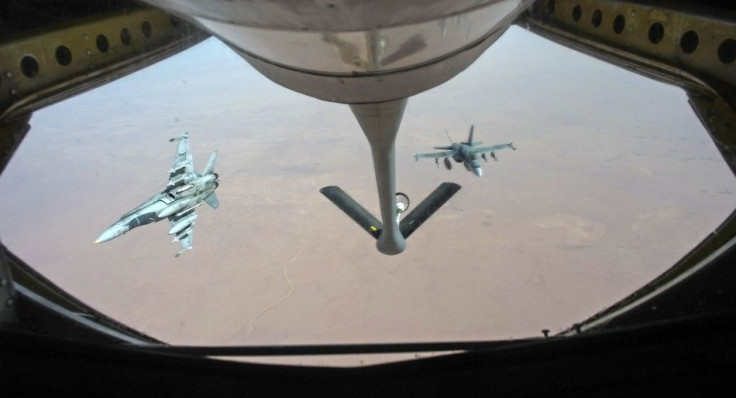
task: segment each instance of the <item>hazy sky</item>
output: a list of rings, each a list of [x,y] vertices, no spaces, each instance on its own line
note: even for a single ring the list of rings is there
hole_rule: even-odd
[[[47,277],[103,313],[165,341],[182,344],[258,344],[486,339],[537,336],[544,327],[556,332],[614,303],[668,268],[708,234],[731,212],[736,196],[734,178],[687,103],[684,92],[608,65],[513,27],[470,68],[446,84],[411,98],[397,139],[397,186],[417,203],[443,181],[458,182],[464,188],[409,239],[406,253],[391,257],[377,253],[374,241],[317,191],[325,185],[339,185],[378,217],[377,197],[369,147],[348,107],[302,96],[268,81],[217,40],[211,39],[183,53],[120,80],[34,113],[31,131],[0,179],[0,233],[5,244]],[[193,250],[175,260],[178,243],[169,245],[168,222],[142,227],[100,246],[92,243],[118,217],[159,191],[165,184],[175,148],[167,139],[189,130],[196,169],[201,171],[211,150],[219,149],[220,209],[199,208]],[[513,141],[518,150],[498,152],[499,161],[483,165],[485,174],[479,179],[458,166],[448,171],[429,160],[415,162],[410,154],[446,144],[445,127],[455,140],[464,140],[470,123],[475,125],[475,139],[490,144]]]

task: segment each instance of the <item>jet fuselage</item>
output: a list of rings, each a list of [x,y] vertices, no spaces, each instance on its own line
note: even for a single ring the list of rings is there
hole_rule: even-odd
[[[477,156],[472,149],[472,146],[468,145],[464,143],[452,143],[452,149],[455,153],[453,157],[456,162],[458,163],[462,162],[467,170],[473,172],[477,176],[482,176],[482,169],[478,160]]]
[[[104,231],[96,241],[98,243],[109,241],[139,226],[156,222],[174,215],[184,216],[203,203],[205,199],[213,193],[218,185],[218,176],[215,172],[204,176],[198,176],[180,185],[169,186],[164,190],[122,216],[119,220]]]

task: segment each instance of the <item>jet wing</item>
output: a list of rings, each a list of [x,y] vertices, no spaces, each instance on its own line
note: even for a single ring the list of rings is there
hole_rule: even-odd
[[[494,145],[496,146],[482,147],[472,148],[472,151],[477,154],[484,153],[494,152],[495,151],[508,148],[515,150],[515,148],[512,143],[505,143],[507,144]]]
[[[196,216],[195,208],[190,209],[185,211],[168,217],[171,227],[169,234],[175,236],[171,243],[179,241],[181,247],[179,251],[176,255],[178,258],[184,251],[192,249],[192,242]]]
[[[182,237],[179,241],[181,245],[181,248],[177,253],[175,257],[178,257],[186,251],[191,250],[192,246],[193,230],[193,225],[192,227],[189,231],[186,236]]]
[[[452,156],[454,155],[454,151],[450,150],[447,151],[440,152],[434,153],[414,153],[414,155],[413,155],[416,161],[419,158],[443,158],[447,157]]]
[[[169,186],[175,186],[183,184],[184,182],[182,177],[194,174],[193,159],[190,150],[188,132],[186,132],[179,136],[180,137],[171,138],[170,141],[178,141],[178,144],[169,178]]]
[[[217,197],[214,192],[213,193],[208,196],[208,197],[204,199],[204,202],[208,204],[212,209],[217,209],[219,206],[219,202]]]

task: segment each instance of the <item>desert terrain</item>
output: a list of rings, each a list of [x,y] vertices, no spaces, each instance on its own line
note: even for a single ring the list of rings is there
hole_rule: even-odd
[[[378,217],[378,205],[369,146],[348,106],[315,100],[271,83],[215,38],[123,79],[34,113],[31,130],[0,179],[0,236],[7,247],[61,287],[103,313],[168,343],[191,345],[307,344],[511,339],[541,335],[542,328],[557,332],[621,299],[670,267],[725,219],[736,203],[736,181],[688,104],[684,92],[583,55],[513,27],[470,68],[447,83],[410,99],[397,140],[397,188],[417,203],[443,181],[457,182],[463,188],[408,240],[405,253],[389,257],[375,250],[375,241],[318,192],[323,185],[339,185]],[[106,227],[164,187],[176,146],[166,139],[189,130],[196,171],[203,168],[211,151],[218,149],[219,210],[199,207],[192,250],[174,259],[179,244],[170,244],[167,222],[144,226],[105,244],[92,243]],[[475,124],[475,139],[490,144],[513,142],[518,151],[498,151],[499,161],[485,164],[481,179],[457,165],[449,172],[429,159],[414,161],[412,153],[447,144],[444,127],[456,141],[466,140],[469,125]]]

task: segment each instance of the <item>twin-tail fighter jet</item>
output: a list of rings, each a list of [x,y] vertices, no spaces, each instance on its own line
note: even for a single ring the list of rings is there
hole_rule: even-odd
[[[192,248],[192,240],[193,230],[197,216],[195,212],[196,208],[205,203],[214,209],[220,207],[215,191],[219,184],[219,175],[213,171],[217,157],[217,151],[213,152],[202,174],[197,174],[194,170],[192,156],[190,152],[188,131],[179,136],[168,140],[172,142],[178,141],[178,146],[170,173],[168,183],[164,190],[137,207],[125,214],[115,223],[103,232],[95,243],[108,241],[136,227],[147,224],[157,222],[165,218],[169,220],[171,227],[168,233],[174,236],[173,242],[180,241],[181,247],[175,257]]]
[[[459,143],[453,142],[446,130],[445,131],[450,141],[451,145],[434,147],[434,149],[440,149],[445,151],[434,153],[414,153],[415,160],[422,158],[434,158],[438,168],[439,166],[439,159],[444,157],[444,165],[449,171],[452,167],[451,158],[457,163],[463,163],[466,169],[472,172],[477,176],[482,176],[482,169],[479,162],[479,157],[488,162],[488,156],[497,161],[495,152],[502,149],[508,148],[516,150],[512,143],[503,144],[486,147],[481,147],[482,141],[473,142],[473,136],[474,126],[471,125],[467,142],[461,142]]]

